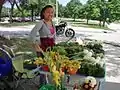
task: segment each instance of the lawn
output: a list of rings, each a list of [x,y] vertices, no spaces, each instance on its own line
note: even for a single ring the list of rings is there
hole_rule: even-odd
[[[33,25],[37,23],[35,22],[14,22],[12,23],[0,23],[0,26],[8,27],[17,26],[22,26]]]
[[[87,25],[86,20],[82,19],[76,19],[75,21],[72,19],[62,19],[60,20],[65,21],[69,23],[73,26],[78,27],[83,27],[92,28],[96,28],[101,29],[110,30],[110,29],[106,27],[108,26],[103,27],[101,26],[100,28],[99,23],[99,21],[93,20],[89,20],[89,22]],[[11,23],[0,23],[0,26],[8,27],[17,26],[22,26],[33,25],[37,23],[38,22],[12,22],[14,23],[9,24]]]
[[[81,27],[94,28],[107,30],[111,30],[106,26],[105,27],[99,26],[99,21],[92,20],[91,19],[87,25],[86,20],[74,20],[76,21],[72,20],[64,20],[70,23],[69,24],[75,27]]]
[[[97,24],[93,24],[89,23],[91,24],[81,23],[72,23],[71,25],[75,27],[81,27],[94,28],[107,30],[110,30],[107,26],[103,27],[101,27]]]

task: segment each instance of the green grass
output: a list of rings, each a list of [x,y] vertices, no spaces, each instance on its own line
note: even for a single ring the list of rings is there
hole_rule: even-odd
[[[100,27],[99,25],[95,24],[81,24],[77,23],[79,24],[70,24],[73,26],[77,27],[81,27],[94,28],[100,29],[111,30],[107,27]]]
[[[106,26],[105,27],[99,26],[99,23],[97,22],[88,21],[90,22],[87,24],[86,21],[81,20],[77,21],[79,20],[76,21],[70,20],[66,21],[68,22],[73,26],[77,27],[81,27],[94,28],[107,30],[111,30]]]
[[[35,22],[14,22],[12,23],[0,23],[0,26],[8,27],[17,26],[22,26],[33,25],[37,23]]]
[[[120,19],[119,21],[115,21],[114,23],[116,24],[120,24]]]
[[[78,19],[80,20],[76,19],[75,21],[72,19],[68,20],[70,19],[66,20],[68,19],[64,20],[62,20],[68,22],[69,23],[73,26],[77,27],[81,27],[94,28],[100,29],[111,30],[105,26],[106,27],[102,27],[102,25],[100,28],[99,23],[100,22],[93,20],[91,22],[91,19],[87,25],[86,20]],[[38,22],[16,22],[12,23],[11,24],[9,23],[0,23],[0,26],[8,27],[17,26],[22,26],[33,25],[37,23]]]

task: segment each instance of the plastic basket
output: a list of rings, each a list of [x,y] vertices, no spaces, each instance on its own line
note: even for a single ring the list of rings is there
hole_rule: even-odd
[[[47,85],[43,85],[39,90],[58,90],[54,85],[50,84],[45,84]],[[61,88],[63,89],[59,89],[62,90],[68,90],[65,88]]]
[[[45,84],[47,85],[43,85],[39,90],[56,90],[56,87],[55,86],[50,84]]]

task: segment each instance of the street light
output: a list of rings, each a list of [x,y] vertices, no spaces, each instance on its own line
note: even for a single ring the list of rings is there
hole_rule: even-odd
[[[49,0],[49,4],[51,4],[51,0]]]
[[[56,1],[56,23],[58,26],[58,4],[57,0]]]

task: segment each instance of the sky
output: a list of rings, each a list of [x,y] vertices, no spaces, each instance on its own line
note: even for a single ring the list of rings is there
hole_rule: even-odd
[[[69,2],[71,1],[69,0],[58,0],[60,4],[62,4],[64,6]],[[85,4],[87,0],[81,0],[79,1],[83,4]]]
[[[60,4],[62,4],[64,6],[69,2],[71,1],[69,0],[58,0]],[[85,4],[87,0],[81,0],[79,1],[83,4]],[[9,3],[7,3],[3,6],[7,7],[10,7]]]

